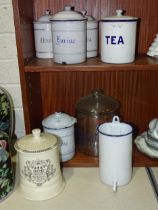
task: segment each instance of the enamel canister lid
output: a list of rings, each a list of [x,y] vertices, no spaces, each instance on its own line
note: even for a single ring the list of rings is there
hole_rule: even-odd
[[[111,22],[115,21],[113,22],[124,21],[130,21],[128,22],[132,21],[136,21],[139,19],[137,17],[129,16],[124,16],[123,14],[123,10],[119,9],[117,10],[116,11],[116,16],[112,16],[106,17],[101,19],[101,21],[105,22],[109,22],[113,21]]]
[[[73,7],[69,6],[65,6],[63,11],[61,11],[57,13],[53,16],[52,15],[51,21],[69,21],[67,20],[71,21],[86,20],[86,19],[80,12],[73,10]]]
[[[53,148],[57,146],[57,137],[55,135],[46,133],[41,133],[41,130],[39,129],[33,129],[32,132],[32,134],[27,135],[18,140],[15,144],[15,149],[20,152],[33,153],[41,152],[46,151]]]
[[[45,23],[50,22],[50,18],[52,17],[51,12],[50,10],[46,10],[44,14],[45,15],[41,15],[43,16],[39,17],[37,21],[34,22],[36,23]]]
[[[72,126],[75,122],[76,124],[76,119],[73,117],[68,115],[68,114],[60,112],[56,112],[54,113],[51,115],[50,115],[43,120],[42,123],[43,127],[51,129],[60,129]]]
[[[87,18],[87,21],[93,21],[97,22],[93,16],[87,15],[87,11],[85,10],[83,10],[82,13],[84,16],[85,17]]]

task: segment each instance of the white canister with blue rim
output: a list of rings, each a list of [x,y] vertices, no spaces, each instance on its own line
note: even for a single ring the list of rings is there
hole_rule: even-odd
[[[94,57],[96,57],[98,54],[98,23],[95,19],[95,18],[89,15],[87,15],[87,11],[85,9],[83,12],[82,10],[82,14],[87,18],[87,58]]]
[[[45,133],[51,133],[56,135],[60,137],[60,153],[61,161],[64,162],[69,160],[72,159],[75,153],[75,144],[74,129],[74,125],[76,122],[76,118],[73,117],[65,113],[60,112],[56,112],[46,117],[42,122],[43,128]]]
[[[124,63],[129,63],[134,61],[135,57],[136,36],[136,31],[138,18],[137,17],[127,16],[122,15],[123,11],[124,10],[116,10],[117,15],[115,16],[106,17],[101,19],[100,25],[101,29],[101,59],[103,62],[119,64]]]
[[[129,183],[132,177],[132,140],[133,130],[132,126],[126,123],[120,121],[118,116],[114,116],[112,122],[107,122],[100,125],[99,125],[98,129],[99,135],[99,170],[100,178],[102,182],[113,187],[113,191],[117,191],[117,187],[120,186],[125,185]]]
[[[72,64],[84,62],[86,59],[86,19],[80,12],[74,11],[72,7],[70,6],[65,6],[64,11],[61,11],[57,13],[51,18],[52,24],[53,47],[54,62],[62,64]]]
[[[53,58],[53,50],[52,39],[51,24],[50,20],[51,16],[51,12],[50,10],[46,10],[44,15],[41,16],[38,20],[33,22],[34,28],[34,37],[35,41],[36,57],[39,58]]]

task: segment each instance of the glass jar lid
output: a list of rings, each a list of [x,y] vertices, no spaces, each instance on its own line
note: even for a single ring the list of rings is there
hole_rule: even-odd
[[[46,151],[53,148],[57,146],[57,137],[55,135],[46,133],[41,133],[41,130],[39,129],[33,129],[32,132],[32,134],[27,135],[16,141],[15,145],[15,149],[20,152],[23,152],[34,153]]]
[[[76,119],[73,117],[65,113],[60,112],[56,112],[54,113],[51,115],[50,115],[43,120],[42,123],[43,127],[51,129],[60,129],[72,126],[75,122],[76,124]]]
[[[81,113],[83,113],[87,115],[96,116],[101,115],[105,115],[114,113],[118,111],[120,107],[120,103],[112,97],[110,96],[105,95],[103,90],[99,89],[100,90],[94,90],[90,95],[83,97],[77,102],[76,106],[76,110]]]

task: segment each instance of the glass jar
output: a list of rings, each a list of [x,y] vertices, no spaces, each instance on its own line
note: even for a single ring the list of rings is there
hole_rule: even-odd
[[[114,115],[119,115],[120,107],[120,103],[112,97],[104,94],[104,91],[99,89],[100,90],[95,90],[91,92],[91,94],[80,99],[77,103],[75,109],[76,107],[76,115],[77,119],[76,130],[76,145],[79,151],[85,154],[87,154],[93,156],[98,156],[99,152],[98,139],[98,133],[96,128],[102,123],[105,122],[110,122],[112,119]]]

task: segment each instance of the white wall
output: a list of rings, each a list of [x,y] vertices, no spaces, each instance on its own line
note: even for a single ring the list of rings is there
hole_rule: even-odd
[[[14,104],[15,116],[15,134],[16,134],[18,138],[24,135],[25,133],[24,121],[22,103],[21,92],[19,74],[19,70],[17,56],[17,51],[15,37],[15,30],[14,26],[13,13],[12,0],[0,0],[0,86],[1,86],[7,89],[11,95],[13,99]]]

